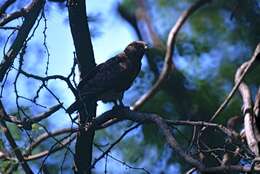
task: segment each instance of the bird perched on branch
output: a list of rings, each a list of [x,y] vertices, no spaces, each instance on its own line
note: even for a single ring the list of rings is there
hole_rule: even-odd
[[[84,102],[95,102],[101,100],[104,102],[114,102],[116,106],[119,100],[119,105],[123,105],[122,100],[124,92],[129,88],[134,80],[137,76],[141,68],[141,60],[144,54],[148,47],[146,43],[142,41],[134,41],[127,46],[123,52],[110,59],[103,63],[98,65],[83,78],[79,83],[78,87],[80,98],[76,101],[66,110],[70,114],[79,109],[84,108]]]

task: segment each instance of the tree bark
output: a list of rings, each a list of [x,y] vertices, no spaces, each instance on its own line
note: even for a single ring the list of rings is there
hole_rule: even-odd
[[[87,18],[86,7],[85,0],[68,0],[68,6],[69,18],[70,26],[76,52],[79,68],[80,74],[81,79],[96,65],[95,62],[94,55],[88,23]],[[93,141],[95,133],[94,129],[88,129],[87,132],[84,128],[85,125],[90,123],[92,119],[96,114],[96,103],[88,104],[86,102],[86,107],[88,108],[88,112],[80,111],[79,115],[80,129],[79,134],[78,132],[75,148],[75,152],[74,161],[75,165],[74,168],[74,172],[78,174],[91,174],[92,149]]]

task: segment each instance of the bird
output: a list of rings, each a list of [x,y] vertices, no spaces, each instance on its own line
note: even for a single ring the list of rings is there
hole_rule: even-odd
[[[123,97],[125,91],[130,88],[133,82],[139,73],[141,69],[141,60],[145,53],[148,49],[148,44],[143,41],[132,41],[124,50],[124,51],[109,59],[107,61],[96,66],[80,81],[77,87],[79,94],[79,98],[72,104],[67,108],[67,113],[71,114],[80,109],[84,108],[84,103],[89,102],[96,102],[100,100],[104,102],[113,102],[115,106],[124,106],[122,101]],[[119,100],[119,104],[117,103]]]

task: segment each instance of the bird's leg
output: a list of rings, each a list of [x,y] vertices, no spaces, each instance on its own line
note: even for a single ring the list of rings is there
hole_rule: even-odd
[[[111,101],[115,104],[114,105],[112,109],[114,109],[118,108],[119,104],[118,106],[117,100],[113,100],[115,101]]]
[[[114,106],[118,106],[117,100],[114,100],[113,102]]]
[[[114,105],[113,108],[124,108],[125,107],[121,99],[117,99],[119,100],[115,100],[113,101]]]
[[[122,101],[122,99],[118,99],[118,100],[113,101],[114,105],[112,109],[113,110],[122,110],[129,109],[129,107],[125,106]]]
[[[119,102],[119,107],[121,108],[125,108],[125,106],[122,101],[123,99],[124,92],[121,92],[118,97],[117,101]]]
[[[118,96],[117,100],[115,100],[113,101],[114,105],[113,109],[122,109],[129,108],[125,106],[122,101],[124,93],[122,91]]]
[[[123,109],[131,109],[129,107],[124,105],[123,100],[124,93],[123,91],[120,95],[120,97],[118,99],[119,103],[119,107]]]
[[[119,101],[119,107],[125,107],[122,101],[122,99],[117,100]]]
[[[119,105],[120,107],[124,108],[125,107],[122,101],[123,100],[124,92],[121,92],[120,95],[119,99],[118,97]]]

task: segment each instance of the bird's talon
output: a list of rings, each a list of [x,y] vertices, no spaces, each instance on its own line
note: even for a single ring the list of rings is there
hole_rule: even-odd
[[[129,106],[121,105],[114,105],[112,109],[113,110],[130,110],[130,107]]]

